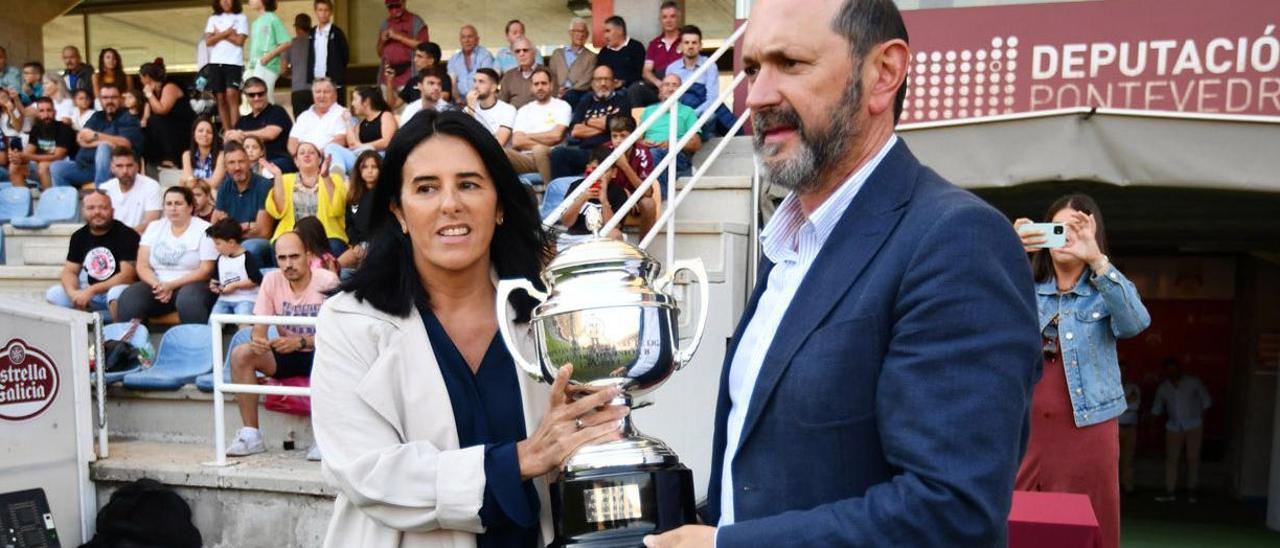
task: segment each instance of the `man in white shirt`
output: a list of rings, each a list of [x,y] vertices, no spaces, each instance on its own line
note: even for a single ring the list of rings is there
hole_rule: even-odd
[[[337,91],[334,85],[326,78],[319,78],[312,83],[312,91],[314,102],[311,108],[297,116],[288,138],[288,149],[291,156],[296,154],[298,145],[303,142],[312,143],[325,154],[331,157],[331,169],[337,170],[343,175],[349,173],[355,160],[354,153],[347,148],[347,129],[352,123],[349,111],[336,103]]]
[[[488,68],[481,68],[476,71],[473,88],[466,96],[466,112],[474,117],[492,133],[500,144],[505,147],[510,141],[515,121],[517,111],[515,107],[499,99],[495,92],[499,80],[495,70]]]
[[[141,234],[151,222],[159,219],[162,208],[162,197],[161,186],[157,181],[139,173],[138,164],[131,150],[118,146],[112,153],[111,171],[115,178],[104,182],[99,188],[110,198],[114,212],[113,217]]]
[[[419,99],[406,105],[399,118],[399,125],[403,126],[419,112],[426,108],[430,108],[441,112],[457,108],[442,98],[442,84],[444,76],[438,68],[431,68],[422,74],[418,84],[420,95]]]
[[[538,172],[544,185],[551,181],[551,168],[550,153],[552,148],[564,142],[566,131],[572,119],[572,109],[568,103],[552,96],[551,74],[544,67],[537,67],[530,80],[535,100],[520,108],[515,117],[512,147],[507,149],[507,156],[518,174]]]
[[[1177,358],[1166,358],[1163,364],[1166,379],[1158,386],[1151,413],[1156,416],[1167,416],[1166,427],[1166,461],[1165,494],[1156,497],[1157,502],[1170,502],[1176,500],[1176,492],[1180,454],[1184,446],[1187,453],[1188,483],[1188,502],[1196,502],[1199,476],[1200,452],[1203,436],[1203,412],[1211,406],[1210,395],[1201,381],[1193,376],[1185,375]]]

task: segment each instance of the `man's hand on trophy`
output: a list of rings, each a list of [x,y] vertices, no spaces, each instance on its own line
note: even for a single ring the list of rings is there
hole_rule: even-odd
[[[607,404],[622,394],[616,386],[600,390],[585,396],[570,395],[569,381],[573,369],[571,363],[560,367],[551,389],[550,406],[538,428],[526,439],[517,443],[517,453],[522,479],[529,479],[544,475],[558,468],[562,462],[578,448],[584,444],[621,438],[620,422],[629,412],[629,407]]]
[[[646,548],[689,548],[714,547],[715,543],[716,527],[702,525],[686,525],[659,535],[649,535],[644,537],[643,541]]]

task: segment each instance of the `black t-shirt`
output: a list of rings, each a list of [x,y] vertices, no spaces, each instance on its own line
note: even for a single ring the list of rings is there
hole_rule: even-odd
[[[66,260],[72,263],[79,263],[87,273],[90,284],[105,281],[119,272],[121,262],[136,262],[140,238],[138,233],[119,221],[113,219],[105,235],[94,235],[87,224],[72,234]]]
[[[619,91],[613,93],[605,100],[598,99],[595,93],[591,93],[581,99],[574,109],[572,119],[572,126],[583,123],[588,119],[613,115],[624,114],[630,115],[631,107],[628,97],[625,93]],[[606,131],[598,135],[590,138],[581,140],[575,139],[570,140],[583,149],[590,150],[610,141],[610,133]]]
[[[607,65],[613,70],[615,77],[623,82],[623,87],[629,86],[633,83],[642,79],[643,75],[643,68],[646,55],[645,47],[633,39],[629,39],[628,43],[616,51],[606,46],[602,48],[597,57],[597,65]]]
[[[418,87],[422,77],[422,73],[410,77],[399,93],[401,100],[407,104],[417,100],[421,97],[421,93]],[[442,92],[450,95],[450,102],[456,102],[458,98],[452,96],[452,85],[451,78],[448,77],[443,66],[439,70],[440,74],[444,75],[441,81]]]
[[[607,188],[607,198],[612,210],[616,213],[625,203],[628,198],[626,191],[618,185],[614,184],[610,184]],[[585,235],[591,233],[586,224],[585,216],[580,213],[573,226],[568,227],[567,233],[574,235]],[[573,182],[566,191],[566,195],[571,194],[586,178]],[[600,203],[595,199],[590,199],[585,203]]]
[[[268,105],[261,113],[256,116],[252,113],[240,117],[236,125],[236,130],[247,131],[252,131],[264,128],[268,126],[277,126],[282,129],[281,134],[274,140],[265,142],[265,149],[266,157],[270,160],[290,157],[287,148],[288,137],[293,124],[287,112],[280,105]]]
[[[73,157],[78,150],[74,129],[59,121],[55,120],[48,123],[37,123],[32,127],[28,143],[35,146],[37,154],[52,154],[59,147],[66,149],[68,158]]]

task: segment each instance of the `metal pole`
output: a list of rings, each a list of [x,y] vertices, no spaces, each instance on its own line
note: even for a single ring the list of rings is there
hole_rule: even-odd
[[[100,313],[93,313],[94,321],[95,351],[95,374],[97,390],[98,422],[98,430],[99,458],[105,458],[109,457],[108,432],[105,407],[105,393],[106,387],[104,370],[105,366],[102,317]]]
[[[220,315],[211,316],[210,326],[213,345],[212,351],[214,388],[213,386],[215,454],[214,465],[219,466],[226,466],[226,449],[224,409],[225,405],[222,387],[224,381],[223,376],[222,321]]]
[[[671,220],[666,226],[667,243],[666,248],[666,264],[669,269],[674,263],[674,239],[676,231],[674,212],[675,201],[674,200],[677,183],[677,159],[680,152],[677,127],[678,119],[678,109],[681,104],[677,102],[671,106],[668,114],[669,132],[668,155],[672,157],[667,166],[667,196],[665,197],[667,208],[671,213]],[[696,131],[697,127],[690,130]]]

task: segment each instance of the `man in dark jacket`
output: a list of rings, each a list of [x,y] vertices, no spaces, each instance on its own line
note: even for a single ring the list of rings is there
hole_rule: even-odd
[[[314,0],[314,7],[317,23],[310,31],[310,57],[306,69],[306,81],[313,82],[318,78],[328,78],[337,89],[339,104],[345,106],[345,73],[349,58],[349,49],[347,39],[343,31],[333,23],[333,0]]]

